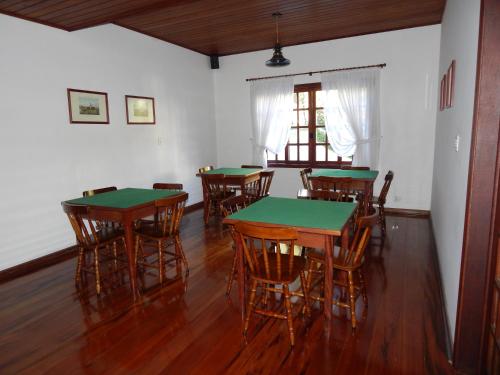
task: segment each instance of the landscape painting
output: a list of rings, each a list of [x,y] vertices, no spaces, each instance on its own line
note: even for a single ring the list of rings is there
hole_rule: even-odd
[[[132,125],[136,124],[140,125],[151,124],[155,124],[155,111],[154,98],[150,97],[143,97],[137,96],[127,95],[125,96],[126,106],[127,123]]]
[[[93,124],[109,124],[108,104],[107,93],[103,92],[90,91],[73,89],[67,89],[70,123]]]

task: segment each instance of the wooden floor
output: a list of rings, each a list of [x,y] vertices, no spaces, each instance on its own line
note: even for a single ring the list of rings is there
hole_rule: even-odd
[[[425,219],[388,217],[388,238],[383,250],[373,247],[366,265],[369,307],[355,334],[351,332],[350,323],[345,313],[338,311],[329,331],[317,306],[313,311],[312,319],[307,320],[299,316],[295,322],[297,332],[295,349],[290,350],[286,322],[256,318],[250,328],[248,344],[243,343],[235,287],[229,299],[225,295],[225,286],[232,259],[231,241],[228,233],[215,221],[205,229],[200,211],[186,215],[182,226],[183,242],[190,266],[188,279],[178,279],[161,288],[153,287],[145,292],[141,301],[132,305],[125,275],[122,286],[107,288],[100,299],[94,296],[92,284],[82,293],[77,293],[73,283],[75,261],[70,260],[0,285],[0,374],[7,374],[132,374],[258,374],[451,374],[445,353],[445,339],[441,300],[429,222]]]

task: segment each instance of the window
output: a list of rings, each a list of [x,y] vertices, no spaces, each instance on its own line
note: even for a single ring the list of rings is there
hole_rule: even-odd
[[[299,85],[295,85],[294,102],[294,118],[290,132],[287,145],[282,153],[277,155],[268,151],[268,166],[277,167],[338,167],[342,165],[350,165],[353,157],[343,158],[335,154],[329,145],[325,125],[325,116],[323,106],[323,93],[320,82],[315,84]]]

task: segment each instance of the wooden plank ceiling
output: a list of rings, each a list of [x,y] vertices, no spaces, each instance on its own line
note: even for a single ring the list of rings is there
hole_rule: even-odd
[[[283,15],[280,20],[280,42],[285,46],[308,43],[351,36],[440,23],[444,8],[445,0],[257,0],[75,0],[0,0],[0,13],[14,16],[70,31],[111,23],[170,42],[207,55],[226,55],[272,48],[275,40],[274,24],[271,14],[279,10]]]

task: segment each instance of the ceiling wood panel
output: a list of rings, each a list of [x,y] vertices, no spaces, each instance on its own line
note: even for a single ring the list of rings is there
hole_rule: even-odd
[[[0,12],[71,31],[108,23],[112,23],[209,55],[225,55],[272,48],[275,40],[274,24],[271,16],[273,12],[280,11],[283,15],[280,20],[280,42],[285,46],[308,43],[391,30],[441,23],[445,0],[247,0],[110,0],[106,1],[98,0],[0,0]]]

